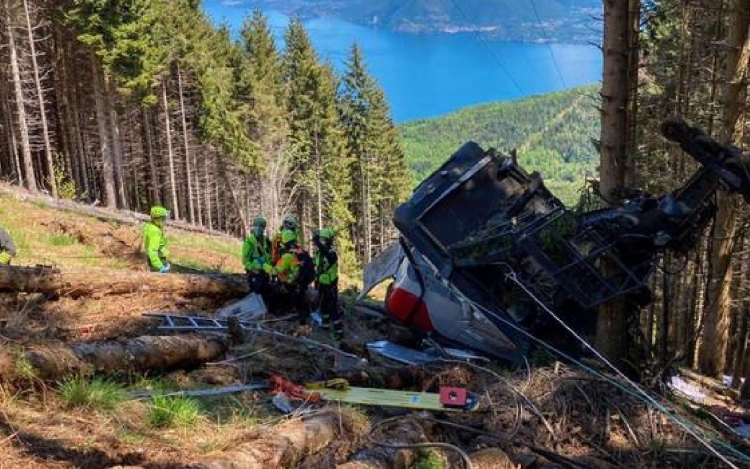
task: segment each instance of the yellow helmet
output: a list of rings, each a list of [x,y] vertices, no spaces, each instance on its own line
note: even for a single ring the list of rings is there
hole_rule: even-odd
[[[169,215],[169,211],[165,208],[161,206],[153,206],[150,211],[150,216],[153,218],[167,218]]]
[[[281,238],[282,244],[286,245],[287,244],[292,241],[296,242],[296,235],[293,231],[289,230],[283,230]]]

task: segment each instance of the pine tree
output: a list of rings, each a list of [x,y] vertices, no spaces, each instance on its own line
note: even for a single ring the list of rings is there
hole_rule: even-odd
[[[325,225],[333,226],[337,231],[342,258],[348,259],[350,251],[349,231],[352,217],[346,205],[351,192],[349,172],[350,160],[345,150],[343,134],[339,121],[336,97],[337,80],[330,66],[321,64],[301,21],[295,18],[291,23],[286,33],[287,46],[284,56],[284,74],[287,85],[291,140],[294,156],[296,179],[300,182],[297,204],[299,215],[309,229],[320,229]]]
[[[353,227],[352,236],[358,257],[365,262],[369,262],[372,255],[370,231],[371,227],[370,178],[370,163],[368,142],[369,132],[369,98],[372,94],[374,85],[365,69],[360,48],[354,44],[347,65],[347,69],[342,79],[340,90],[340,118],[345,134],[347,145],[347,150],[353,159],[352,166],[353,195],[350,206],[356,221]]]
[[[275,227],[279,226],[283,216],[291,207],[289,186],[291,175],[291,157],[289,151],[289,131],[281,62],[270,27],[267,20],[260,11],[255,11],[242,28],[243,52],[235,68],[237,76],[238,96],[242,104],[242,116],[251,137],[259,147],[262,169],[252,178],[259,187],[259,211],[269,219],[270,226]]]
[[[384,247],[387,238],[386,215],[405,195],[408,179],[406,164],[398,133],[390,117],[384,94],[367,72],[360,48],[354,44],[340,88],[340,118],[346,137],[347,149],[353,159],[352,167],[353,197],[350,206],[356,220],[352,234],[359,257],[365,263],[369,262],[375,252],[374,245]]]

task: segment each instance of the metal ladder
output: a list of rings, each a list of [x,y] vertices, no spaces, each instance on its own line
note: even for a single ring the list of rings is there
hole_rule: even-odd
[[[156,329],[160,331],[178,332],[197,331],[207,332],[214,331],[226,331],[228,328],[228,321],[224,320],[201,316],[194,316],[176,315],[160,313],[148,313],[143,316],[148,317],[158,318],[162,320],[162,324]],[[239,326],[244,330],[257,329],[257,324],[250,322],[238,322]]]

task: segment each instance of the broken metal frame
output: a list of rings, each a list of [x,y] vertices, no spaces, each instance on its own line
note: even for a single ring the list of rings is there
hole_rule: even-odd
[[[550,229],[554,223],[567,217],[571,218],[570,222],[576,222],[571,213],[565,208],[560,208],[530,222],[526,227],[519,229],[511,229],[499,234],[493,234],[482,239],[459,243],[451,248],[452,253],[463,252],[472,245],[481,245],[490,240],[496,240],[509,236],[517,240],[511,249],[502,248],[495,252],[482,253],[481,258],[455,259],[454,266],[466,268],[487,266],[510,262],[510,257],[520,257],[527,256],[534,260],[555,283],[560,286],[575,300],[585,308],[593,308],[599,304],[634,291],[644,286],[655,268],[651,258],[633,266],[627,266],[616,251],[615,242],[606,240],[597,230],[588,228],[580,230],[571,240],[561,236],[558,230]],[[604,275],[596,265],[603,257],[609,261],[614,271],[611,275]],[[557,261],[550,256],[551,247],[558,250],[557,254],[564,257],[562,261]],[[551,299],[548,293],[532,287],[538,295]],[[591,245],[590,251],[583,253],[577,246]],[[524,278],[530,287],[534,285],[533,278]],[[540,239],[543,234],[549,238],[545,240]]]

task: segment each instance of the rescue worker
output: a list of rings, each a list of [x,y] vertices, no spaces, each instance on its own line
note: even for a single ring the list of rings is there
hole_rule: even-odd
[[[300,263],[298,259],[302,251],[297,242],[297,234],[289,229],[281,232],[281,248],[282,253],[275,265],[267,264],[264,268],[265,272],[276,278],[278,282],[274,289],[273,308],[277,309],[279,304],[283,305],[295,310],[300,315],[300,324],[307,324],[310,313],[305,303],[305,290],[300,287],[299,279],[300,271]]]
[[[15,245],[12,239],[7,231],[0,227],[0,265],[9,265],[13,257],[17,254],[17,250]]]
[[[246,237],[243,244],[242,253],[242,259],[246,272],[251,292],[259,294],[266,299],[270,278],[263,267],[271,261],[271,243],[265,233],[267,222],[263,216],[257,216],[253,222],[253,228]]]
[[[271,259],[274,264],[276,264],[284,252],[282,238],[283,231],[290,231],[295,234],[298,246],[301,242],[299,232],[299,228],[297,218],[293,215],[286,215],[283,219],[279,232],[274,237],[272,243],[272,250]]]
[[[315,282],[319,295],[319,311],[321,316],[323,328],[329,331],[336,341],[340,341],[343,337],[343,325],[338,306],[338,257],[333,245],[335,232],[331,229],[324,229],[314,234],[313,239],[316,251],[313,259],[315,267]]]
[[[142,233],[144,249],[146,254],[148,265],[151,271],[162,273],[168,273],[170,269],[170,265],[168,261],[169,256],[167,246],[167,240],[164,234],[164,223],[170,212],[166,208],[159,206],[153,206],[150,211],[151,219],[144,227]]]

